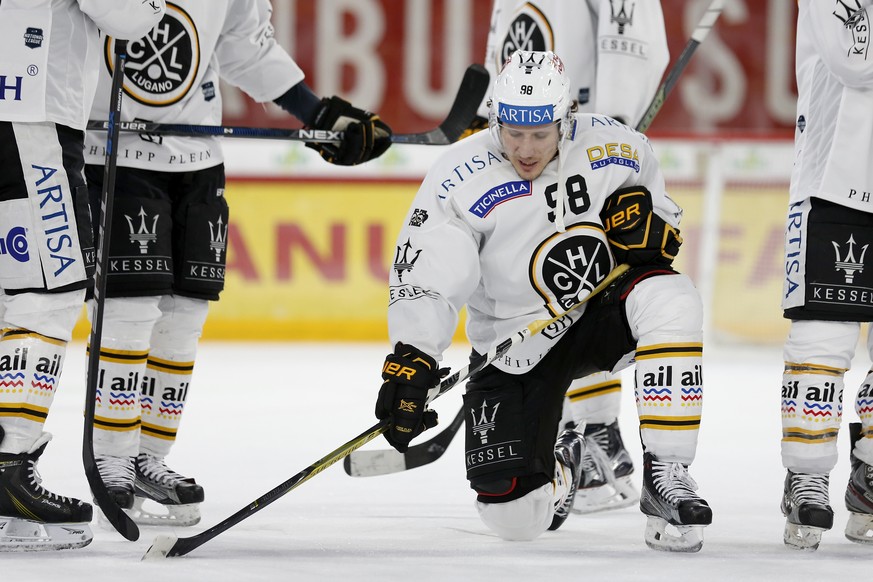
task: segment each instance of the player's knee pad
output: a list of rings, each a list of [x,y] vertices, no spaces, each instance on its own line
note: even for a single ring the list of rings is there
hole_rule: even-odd
[[[154,326],[161,314],[158,305],[161,297],[153,296],[106,298],[104,303],[103,324],[103,335],[105,342],[114,342],[133,343],[137,344],[136,349],[148,349],[148,344]],[[95,306],[95,302],[91,299],[88,303],[88,313],[92,320]]]
[[[653,276],[639,282],[627,293],[626,304],[626,314],[630,328],[637,339],[663,337],[669,340],[676,338],[689,339],[702,337],[703,319],[703,307],[701,297],[688,276],[676,273],[668,276]]]
[[[806,320],[793,320],[791,326],[788,337],[784,346],[784,361],[798,364],[811,363],[842,369],[849,369],[860,333],[860,324],[856,322],[845,322]]]
[[[538,487],[521,497],[504,503],[477,503],[477,507],[481,521],[504,540],[525,541],[534,539],[547,530],[552,521],[554,510],[553,485],[549,483]]]
[[[179,295],[164,295],[161,299],[159,304],[161,315],[154,328],[152,336],[152,346],[160,351],[174,351],[187,352],[195,349],[205,323],[208,312],[208,301]]]
[[[485,503],[504,503],[522,497],[550,480],[554,459],[554,432],[548,436],[548,451],[536,451],[537,433],[528,428],[536,424],[529,421],[525,414],[522,386],[504,378],[501,373],[497,378],[487,376],[471,381],[464,397],[464,405],[473,422],[466,422],[466,458],[467,477],[471,486],[478,494],[478,501]],[[495,386],[490,386],[490,381],[498,382]]]
[[[71,340],[72,331],[84,305],[85,289],[60,293],[45,293],[41,292],[23,293],[5,296],[5,304],[6,308],[4,319],[8,325],[33,331],[47,337],[58,339],[67,342]]]

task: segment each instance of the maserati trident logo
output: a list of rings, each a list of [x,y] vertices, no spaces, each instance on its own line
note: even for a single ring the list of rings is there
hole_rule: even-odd
[[[626,26],[633,24],[633,13],[635,8],[635,4],[631,4],[630,13],[627,13],[626,0],[620,0],[620,6],[617,12],[616,9],[616,0],[610,0],[611,15],[610,22],[617,23],[618,27],[618,34],[624,34]]]
[[[142,206],[138,215],[140,218],[140,223],[137,228],[134,224],[134,219],[127,215],[125,217],[128,223],[130,231],[129,239],[131,243],[137,243],[141,254],[147,254],[148,250],[148,244],[156,241],[157,237],[156,233],[159,214],[154,215],[151,225],[151,230],[149,230],[149,226],[147,222],[147,214]]]
[[[405,272],[412,270],[416,261],[418,260],[421,250],[416,250],[411,258],[408,256],[412,248],[409,238],[402,246],[396,247],[396,253],[393,267],[398,276],[398,280],[402,282],[402,277]]]
[[[855,255],[855,249],[856,243],[852,234],[847,241],[847,250],[843,259],[840,255],[840,246],[837,242],[832,241],[835,251],[836,256],[835,267],[837,271],[841,270],[845,272],[845,280],[847,284],[853,284],[855,273],[862,274],[864,267],[864,257],[870,244],[865,244],[861,249],[861,253],[860,258],[856,260]]]
[[[488,444],[488,433],[495,429],[495,423],[496,415],[500,405],[499,402],[490,409],[490,417],[489,419],[488,401],[484,400],[482,404],[480,413],[477,419],[476,409],[471,409],[471,415],[473,419],[473,425],[472,429],[473,433],[478,435],[483,445]]]
[[[215,254],[216,263],[221,261],[221,254],[226,250],[228,225],[224,225],[221,217],[220,216],[216,224],[214,224],[210,221],[208,221],[210,232],[210,240],[209,247]]]

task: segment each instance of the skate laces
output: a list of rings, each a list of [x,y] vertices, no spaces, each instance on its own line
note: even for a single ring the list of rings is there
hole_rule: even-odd
[[[151,481],[165,486],[169,486],[186,481],[185,477],[168,468],[163,459],[147,454],[140,454],[137,460],[137,465],[142,476]]]
[[[46,496],[51,500],[57,500],[64,503],[72,503],[73,500],[45,489],[41,484],[43,482],[36,466],[37,463],[35,459],[27,459],[27,473],[35,492]]]
[[[827,474],[815,474],[793,473],[790,487],[792,495],[798,505],[807,504],[826,506],[829,504],[829,495],[828,491],[829,479]]]
[[[677,505],[683,501],[700,499],[695,492],[698,486],[688,472],[687,467],[681,463],[669,463],[652,460],[652,476],[653,484],[661,495],[672,505]]]
[[[134,468],[130,457],[106,456],[99,456],[95,459],[102,480],[107,487],[118,487],[129,489],[133,487],[134,475]]]

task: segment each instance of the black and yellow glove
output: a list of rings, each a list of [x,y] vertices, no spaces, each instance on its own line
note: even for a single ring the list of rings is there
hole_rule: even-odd
[[[307,124],[307,128],[343,132],[343,140],[340,144],[318,143],[306,143],[307,147],[314,149],[328,162],[337,165],[349,166],[363,163],[381,156],[391,145],[392,130],[378,115],[355,107],[341,98],[334,96],[329,98],[323,98]]]
[[[427,429],[436,426],[438,420],[436,411],[426,408],[426,401],[428,390],[439,382],[449,372],[448,368],[437,369],[436,360],[414,347],[398,342],[393,353],[387,356],[382,371],[383,384],[380,389],[375,409],[375,416],[380,419],[390,419],[389,430],[384,434],[389,443],[400,452],[406,451],[411,440]]]

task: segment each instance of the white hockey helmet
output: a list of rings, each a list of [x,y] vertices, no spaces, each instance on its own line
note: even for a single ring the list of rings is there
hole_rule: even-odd
[[[517,126],[536,126],[559,122],[560,141],[563,141],[564,133],[569,128],[573,107],[569,82],[561,59],[553,51],[515,51],[504,64],[494,84],[490,100],[489,123],[490,133],[502,152],[503,148],[499,127],[503,123]]]

